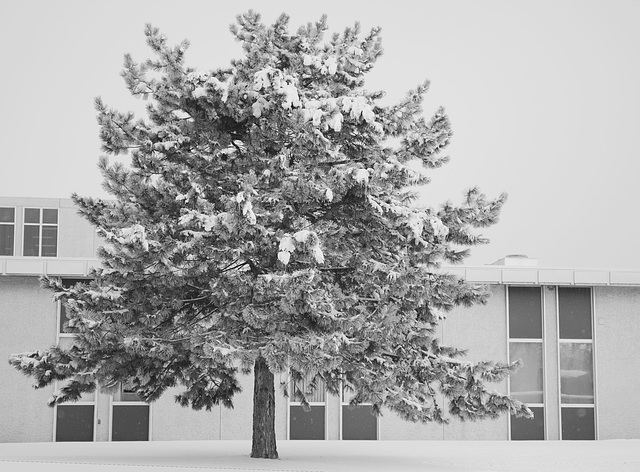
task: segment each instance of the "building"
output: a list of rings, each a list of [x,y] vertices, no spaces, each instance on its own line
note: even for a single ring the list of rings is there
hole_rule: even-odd
[[[488,284],[492,295],[487,305],[456,309],[440,327],[442,343],[469,349],[469,360],[523,360],[524,366],[511,380],[496,387],[530,404],[537,417],[530,421],[502,416],[496,420],[473,422],[452,421],[449,425],[407,423],[388,411],[378,418],[371,416],[367,404],[353,409],[340,398],[318,392],[308,413],[282,395],[276,395],[276,428],[279,439],[322,439],[439,440],[480,439],[487,440],[530,439],[640,439],[640,411],[633,403],[640,388],[640,357],[635,346],[640,333],[640,271],[540,268],[535,261],[521,256],[509,256],[490,266],[446,268],[472,282]],[[73,335],[64,331],[64,310],[52,300],[50,292],[40,288],[38,277],[43,274],[58,276],[68,282],[85,277],[100,262],[94,257],[100,241],[92,227],[78,215],[69,199],[0,198],[0,357],[6,360],[0,364],[0,442],[235,439],[247,439],[251,437],[252,379],[246,376],[243,391],[236,397],[234,410],[219,407],[210,412],[196,412],[176,405],[170,392],[151,405],[142,402],[124,386],[109,394],[99,393],[75,403],[48,408],[45,403],[57,386],[41,390],[31,388],[32,380],[15,371],[6,361],[11,354],[73,342]],[[284,375],[275,382],[287,380]]]

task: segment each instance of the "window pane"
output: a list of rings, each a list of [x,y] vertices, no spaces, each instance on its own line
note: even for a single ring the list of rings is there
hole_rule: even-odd
[[[509,287],[509,336],[512,338],[542,338],[541,294],[541,289],[538,287]]]
[[[94,415],[94,405],[58,405],[56,408],[56,441],[60,442],[65,441],[93,441]]]
[[[56,257],[57,253],[57,226],[42,226],[42,257]]]
[[[113,405],[112,441],[149,441],[149,405]]]
[[[62,302],[60,305],[59,329],[59,333],[74,333],[77,329],[68,327],[68,323],[69,319],[67,315],[67,311],[65,306]]]
[[[65,278],[61,280],[63,287],[68,288],[74,287],[77,283],[87,283],[91,280],[89,279],[77,279]]]
[[[14,240],[14,225],[0,224],[0,256],[13,256]]]
[[[58,222],[58,210],[56,209],[43,209],[43,223],[48,224],[57,224]]]
[[[40,223],[40,209],[31,209],[27,208],[26,210],[25,208],[25,223]]]
[[[579,408],[565,407],[561,409],[562,427],[562,440],[595,440],[595,431],[594,408]]]
[[[531,409],[534,414],[534,418],[530,419],[511,417],[511,440],[544,440],[544,408],[540,407],[531,407]]]
[[[511,362],[521,359],[523,365],[517,372],[510,377],[510,389],[512,397],[526,403],[543,403],[543,362],[542,343],[528,343],[512,342],[509,345],[510,357]]]
[[[311,410],[307,412],[304,411],[302,406],[290,405],[290,439],[295,440],[325,440],[325,406],[311,406]]]
[[[567,403],[592,404],[594,401],[593,386],[593,369],[592,346],[590,343],[560,343],[561,394],[561,403]]]
[[[559,288],[558,294],[559,302],[559,337],[562,339],[592,339],[591,314],[591,292],[589,288]]]
[[[6,222],[11,223],[15,222],[15,209],[13,208],[0,208],[0,222]]]
[[[39,256],[39,226],[24,225],[24,249],[23,256]]]
[[[76,332],[74,328],[65,327],[64,325],[68,322],[67,310],[64,303],[60,303],[60,323],[59,327],[60,333],[71,333]],[[74,286],[78,283],[82,283],[90,281],[87,279],[69,279],[65,278],[61,280],[62,285],[66,288],[70,288]]]
[[[342,440],[377,440],[377,419],[372,413],[372,405],[356,405],[358,406],[342,405]]]

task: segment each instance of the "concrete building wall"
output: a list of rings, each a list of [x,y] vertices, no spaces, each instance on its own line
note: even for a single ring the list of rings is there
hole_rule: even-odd
[[[77,213],[77,209],[71,200],[61,200],[59,208],[59,230],[58,257],[79,258],[94,258],[98,247],[102,243],[96,232],[95,228],[86,220]]]
[[[190,408],[184,408],[177,404],[174,399],[181,389],[177,387],[165,392],[159,400],[152,404],[152,428],[151,440],[217,440],[222,438],[221,415],[221,407],[218,406],[209,411],[204,410],[196,411]]]
[[[443,325],[443,344],[468,349],[466,359],[474,362],[488,360],[507,362],[508,356],[507,352],[508,346],[506,340],[507,333],[506,300],[506,290],[504,285],[493,285],[489,287],[491,295],[486,305],[477,305],[470,308],[459,307],[449,315]],[[508,439],[508,417],[504,415],[494,420],[489,419],[473,422],[454,420],[444,427],[444,440],[461,440],[465,439],[484,440],[491,440]],[[492,387],[500,393],[507,393],[507,383],[504,381]]]
[[[51,293],[41,288],[37,277],[13,277],[1,276],[0,281],[0,376],[2,384],[0,388],[0,442],[37,442],[53,440],[53,409],[47,406],[46,402],[53,392],[52,388],[35,390],[32,386],[33,380],[24,376],[9,365],[8,360],[11,354],[32,351],[37,348],[48,348],[56,343],[56,306],[51,301]]]
[[[640,437],[640,410],[637,406],[638,391],[640,393],[640,362],[639,347],[640,331],[640,287],[595,287],[595,329],[597,404],[599,439],[636,439]]]

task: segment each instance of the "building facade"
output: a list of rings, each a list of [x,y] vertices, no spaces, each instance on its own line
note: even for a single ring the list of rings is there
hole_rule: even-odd
[[[370,414],[370,406],[349,407],[347,391],[338,397],[318,389],[309,412],[280,393],[276,396],[276,432],[279,439],[372,440],[580,440],[640,438],[640,411],[632,405],[640,386],[640,357],[635,346],[640,333],[640,271],[540,268],[531,259],[510,256],[492,265],[477,267],[450,267],[447,271],[489,287],[491,294],[488,304],[454,310],[439,328],[442,343],[468,349],[468,360],[523,361],[523,368],[496,388],[526,402],[536,414],[533,420],[514,419],[504,415],[497,419],[474,422],[451,421],[448,425],[408,423],[389,411],[376,418]],[[46,402],[58,386],[40,390],[32,389],[32,381],[9,366],[7,360],[11,354],[73,343],[73,334],[66,333],[64,308],[52,301],[52,293],[40,287],[39,275],[60,276],[65,284],[87,277],[91,269],[100,263],[95,257],[100,241],[92,227],[78,215],[70,199],[0,198],[0,359],[0,430],[0,442],[247,439],[251,437],[252,397],[252,377],[243,377],[243,391],[235,397],[234,410],[218,407],[211,411],[193,411],[176,404],[170,391],[154,404],[143,403],[124,385],[112,391],[96,393],[76,403],[47,407]],[[288,382],[287,375],[276,376],[276,384]]]

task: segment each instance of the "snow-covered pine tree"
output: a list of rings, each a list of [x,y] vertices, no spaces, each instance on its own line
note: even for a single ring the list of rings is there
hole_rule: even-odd
[[[142,398],[154,402],[168,387],[181,386],[176,402],[197,409],[231,405],[239,386],[238,373],[254,371],[253,457],[277,458],[274,424],[274,373],[290,372],[292,383],[282,386],[304,403],[320,380],[336,395],[345,381],[354,391],[353,403],[372,402],[375,413],[385,406],[410,421],[445,421],[444,406],[452,417],[475,420],[507,412],[531,417],[527,406],[488,389],[484,383],[502,380],[514,367],[494,362],[471,363],[460,358],[463,351],[439,344],[434,329],[452,307],[484,302],[486,292],[438,269],[441,262],[460,263],[468,253],[466,247],[486,242],[475,230],[495,223],[506,196],[491,200],[473,188],[460,205],[414,208],[415,187],[429,180],[411,164],[419,160],[426,169],[437,168],[449,160],[441,153],[451,138],[450,122],[442,108],[429,120],[423,119],[421,102],[429,83],[420,85],[395,106],[382,106],[378,102],[383,93],[366,91],[363,78],[382,53],[379,28],[362,35],[358,24],[325,42],[326,18],[290,34],[286,14],[269,27],[261,23],[259,15],[249,10],[230,28],[246,54],[226,68],[200,72],[184,66],[187,41],[173,48],[156,28],[146,26],[146,39],[156,58],[139,64],[126,55],[123,76],[132,96],[149,98],[145,120],[107,108],[99,98],[96,102],[104,152],[111,155],[129,154],[130,166],[100,158],[105,187],[115,199],[109,201],[73,196],[81,214],[94,224],[106,242],[99,252],[103,267],[92,272],[92,281],[65,288],[58,279],[43,279],[67,308],[69,324],[76,332],[75,346],[12,355],[10,364],[36,379],[36,389],[61,379],[69,382],[50,401],[51,405],[76,399],[83,393],[131,381]],[[294,381],[307,378],[304,390]],[[447,406],[437,403],[443,393]]]

